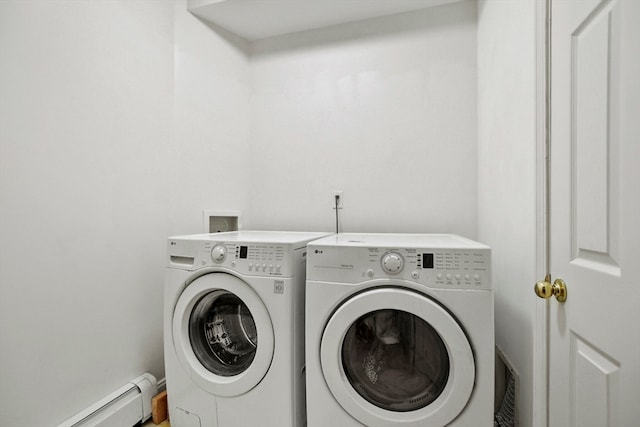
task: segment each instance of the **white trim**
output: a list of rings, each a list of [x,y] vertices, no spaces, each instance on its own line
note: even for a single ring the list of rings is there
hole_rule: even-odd
[[[550,123],[548,105],[549,90],[550,42],[550,0],[534,1],[535,6],[536,48],[535,46],[536,64],[536,251],[535,268],[537,280],[541,280],[549,271],[549,189],[549,127]],[[532,427],[548,427],[548,326],[549,320],[547,300],[536,299],[534,341]]]

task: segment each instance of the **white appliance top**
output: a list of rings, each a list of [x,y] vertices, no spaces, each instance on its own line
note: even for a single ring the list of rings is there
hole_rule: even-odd
[[[205,241],[213,241],[267,243],[292,244],[305,242],[327,236],[330,233],[324,232],[308,232],[286,231],[263,231],[241,230],[243,231],[224,232],[218,233],[175,236],[170,237],[169,239],[182,240]]]
[[[452,234],[402,234],[380,233],[343,233],[336,234],[311,242],[310,245],[334,246],[359,247],[379,247],[383,248],[390,247],[415,248],[468,249],[488,249],[488,246],[460,236]]]

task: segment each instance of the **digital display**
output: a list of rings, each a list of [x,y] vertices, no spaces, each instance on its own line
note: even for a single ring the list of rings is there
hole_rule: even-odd
[[[425,269],[433,269],[434,267],[434,254],[432,253],[426,253],[422,254],[422,268]]]
[[[240,246],[240,250],[239,257],[241,259],[245,259],[247,258],[248,248],[247,246]]]

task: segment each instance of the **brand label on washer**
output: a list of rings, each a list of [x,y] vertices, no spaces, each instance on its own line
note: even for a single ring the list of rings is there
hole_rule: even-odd
[[[277,294],[284,294],[284,281],[280,280],[275,280],[274,283],[274,293]]]

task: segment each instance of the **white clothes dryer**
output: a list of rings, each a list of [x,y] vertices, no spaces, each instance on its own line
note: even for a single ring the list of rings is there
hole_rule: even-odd
[[[240,231],[234,232],[172,237],[168,239],[168,263],[166,271],[164,317],[164,346],[167,392],[172,427],[291,427],[305,425],[304,374],[304,302],[306,246],[309,241],[328,235],[322,233]]]
[[[308,247],[306,306],[307,421],[309,427],[440,427],[444,426],[489,427],[493,425],[494,377],[494,317],[490,267],[490,249],[486,246],[455,235],[413,234],[338,234],[311,242]]]

